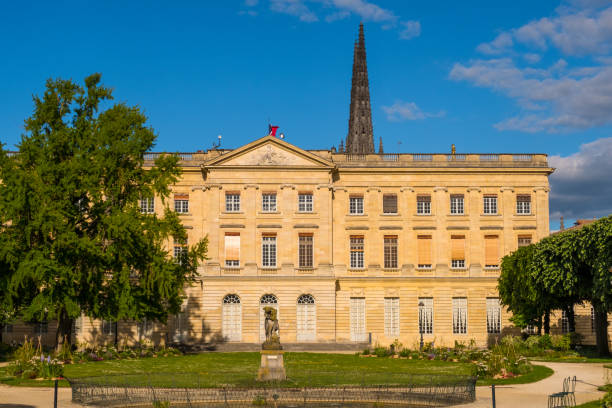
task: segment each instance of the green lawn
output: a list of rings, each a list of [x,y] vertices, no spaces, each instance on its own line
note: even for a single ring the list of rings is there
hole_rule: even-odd
[[[100,377],[107,383],[121,384],[128,382],[134,385],[163,385],[212,387],[229,384],[236,385],[253,385],[260,361],[260,354],[255,352],[244,353],[208,353],[193,355],[153,358],[146,358],[135,360],[114,360],[65,365],[65,376],[69,378]],[[429,360],[418,360],[364,357],[344,354],[284,353],[285,365],[288,379],[287,385],[306,386],[316,386],[332,384],[376,385],[381,384],[405,384],[415,382],[429,382],[432,374],[438,376],[443,380],[445,375],[470,376],[472,369],[472,364]],[[536,366],[532,372],[524,376],[503,380],[479,381],[479,385],[495,383],[501,384],[533,382],[552,374],[552,370],[542,366]],[[8,377],[4,368],[0,368],[0,382],[12,385],[43,386],[52,386],[52,381],[26,380],[18,380]],[[67,382],[62,381],[60,385],[67,386]]]
[[[600,408],[602,407],[601,400],[595,400],[582,404],[578,405],[574,408]]]
[[[513,384],[524,384],[539,381],[552,375],[554,372],[553,370],[547,367],[541,365],[533,364],[534,369],[529,373],[516,377],[504,379],[484,379],[478,380],[477,385],[489,385],[494,384],[498,385]]]
[[[535,357],[530,357],[531,360],[535,361],[556,362],[579,363],[612,363],[612,356],[608,357],[600,357],[597,353],[595,347],[591,346],[584,346],[575,352],[579,354],[577,355],[562,356],[562,355]],[[561,351],[557,353],[562,354]]]

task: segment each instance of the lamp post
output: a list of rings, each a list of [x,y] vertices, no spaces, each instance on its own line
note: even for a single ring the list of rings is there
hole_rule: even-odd
[[[424,304],[421,300],[418,304],[419,308],[419,322],[420,342],[420,351],[422,352],[424,346],[423,335],[423,310]]]

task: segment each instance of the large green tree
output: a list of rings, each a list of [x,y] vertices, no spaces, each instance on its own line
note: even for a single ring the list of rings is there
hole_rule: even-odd
[[[27,321],[58,319],[57,343],[71,338],[72,321],[81,315],[112,320],[126,319],[166,321],[168,315],[179,312],[185,286],[195,279],[198,264],[206,257],[207,239],[195,243],[177,260],[167,249],[172,240],[186,241],[186,232],[176,214],[165,205],[164,215],[141,214],[138,201],[143,197],[161,197],[165,202],[180,174],[177,156],[161,155],[152,168],[144,168],[144,154],[154,146],[155,134],[138,108],[119,103],[111,105],[111,90],[100,85],[101,75],[95,74],[86,78],[84,88],[69,80],[48,80],[43,97],[34,97],[34,113],[25,122],[25,132],[18,146],[18,154],[10,156],[0,150],[0,213],[3,220],[0,233],[0,267],[10,297],[7,301],[14,308],[22,306],[22,317]]]
[[[560,298],[572,299],[576,302],[587,301],[593,306],[595,314],[597,348],[600,355],[609,355],[607,332],[607,315],[612,309],[612,216],[608,216],[582,228],[559,233],[546,238],[536,244],[533,266],[534,275],[539,283],[545,286],[550,293]]]
[[[531,245],[523,247],[508,255],[503,257],[501,265],[502,272],[498,281],[498,290],[501,302],[514,314],[511,320],[519,327],[524,327],[529,324],[536,325],[540,331],[542,327],[542,316],[547,315],[554,306],[554,301],[543,288],[534,279],[531,271],[535,247]],[[545,318],[544,330],[547,334],[550,326]]]
[[[612,312],[612,216],[607,216],[582,228],[569,230],[545,238],[537,243],[518,250],[504,258],[498,287],[503,301],[520,318],[531,319],[541,311],[537,308],[562,309],[567,310],[570,323],[570,332],[573,327],[573,306],[584,301],[590,302],[594,308],[597,346],[600,355],[609,355],[607,330],[608,324],[608,313]]]

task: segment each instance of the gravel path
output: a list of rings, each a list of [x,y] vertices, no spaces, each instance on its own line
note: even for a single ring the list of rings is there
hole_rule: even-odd
[[[562,390],[563,379],[569,376],[576,376],[577,380],[575,393],[577,405],[600,398],[605,394],[596,388],[604,384],[604,376],[603,364],[587,363],[551,363],[537,362],[536,364],[545,365],[555,371],[553,375],[543,380],[534,383],[500,386],[496,386],[496,408],[548,407],[548,395]],[[477,399],[474,403],[457,406],[457,408],[479,408],[492,407],[491,386],[479,386],[477,390]]]

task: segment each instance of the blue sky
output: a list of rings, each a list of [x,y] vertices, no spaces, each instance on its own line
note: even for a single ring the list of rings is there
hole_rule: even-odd
[[[562,213],[568,219],[608,215],[612,212],[611,160],[612,82],[612,1],[598,0],[549,1],[444,1],[436,2],[357,0],[245,0],[218,2],[11,2],[3,4],[0,13],[0,48],[4,63],[0,65],[0,140],[10,148],[19,141],[24,121],[32,112],[31,94],[41,94],[47,77],[62,77],[81,81],[88,74],[101,71],[104,83],[114,89],[115,100],[142,107],[158,135],[157,151],[192,151],[209,148],[218,134],[223,134],[223,147],[235,148],[266,134],[268,120],[279,127],[290,142],[304,148],[330,148],[346,136],[347,129],[353,44],[360,21],[364,21],[376,145],[382,136],[386,152],[447,152],[455,142],[458,152],[547,152],[558,171],[551,178],[551,227]]]

